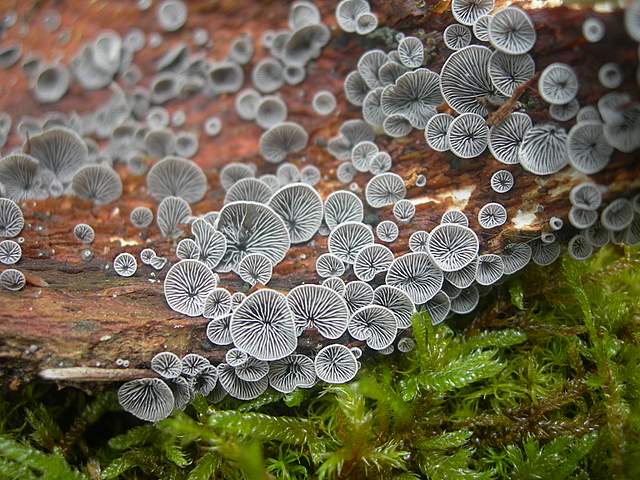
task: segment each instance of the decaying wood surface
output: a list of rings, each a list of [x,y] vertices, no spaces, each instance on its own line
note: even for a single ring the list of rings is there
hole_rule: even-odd
[[[175,242],[161,238],[155,225],[142,233],[129,225],[129,213],[135,206],[156,206],[144,192],[144,177],[131,177],[123,169],[124,197],[114,204],[96,209],[76,197],[24,203],[23,258],[17,266],[27,274],[28,286],[19,293],[0,292],[0,372],[5,382],[15,386],[39,372],[46,378],[63,382],[76,380],[109,381],[139,376],[155,353],[165,350],[202,353],[213,361],[221,361],[225,350],[211,346],[205,338],[206,319],[189,319],[171,311],[165,304],[161,281],[169,268],[157,273],[142,264],[134,278],[119,278],[108,265],[119,252],[127,251],[136,255],[146,246],[175,261]],[[389,150],[394,160],[393,170],[406,180],[409,198],[417,205],[417,215],[410,225],[401,226],[400,238],[392,246],[396,253],[404,253],[411,231],[435,227],[444,211],[453,206],[463,207],[476,231],[481,232],[484,250],[493,252],[506,242],[519,240],[544,228],[551,216],[567,217],[569,189],[585,178],[569,171],[547,178],[526,174],[518,165],[504,166],[486,155],[466,161],[427,149],[422,132],[415,131],[407,138],[392,140],[379,136],[380,148]],[[360,116],[359,109],[346,104],[341,83],[366,48],[390,49],[394,30],[437,40],[428,66],[438,72],[450,51],[443,46],[440,32],[453,21],[446,1],[373,0],[371,4],[385,29],[369,38],[344,33],[335,27],[334,0],[315,0],[332,32],[332,39],[318,60],[311,64],[307,80],[297,87],[285,86],[280,92],[288,103],[290,120],[301,123],[310,134],[309,148],[293,161],[299,165],[310,163],[320,167],[325,177],[318,188],[323,195],[342,187],[335,179],[336,161],[323,148],[344,120]],[[538,71],[555,60],[575,66],[581,81],[580,104],[594,104],[604,92],[597,81],[599,62],[615,61],[625,69],[625,89],[635,88],[636,47],[623,31],[621,13],[595,14],[591,11],[561,7],[529,11],[539,33],[534,53]],[[66,64],[82,44],[106,28],[123,34],[136,25],[147,33],[158,31],[154,13],[139,14],[133,0],[76,0],[54,1],[0,0],[0,13],[14,7],[20,14],[19,24],[3,35],[0,45],[21,42],[24,53],[35,54],[50,62],[63,57]],[[164,36],[164,43],[158,48],[146,48],[134,58],[145,73],[144,85],[149,83],[155,61],[171,46],[183,41],[191,45],[192,28],[205,27],[215,44],[208,57],[223,59],[233,36],[249,31],[256,42],[264,30],[286,28],[288,1],[200,0],[190,2],[187,28]],[[234,112],[232,94],[211,100],[202,96],[168,103],[170,113],[181,108],[188,114],[185,129],[201,130],[202,121],[215,114],[223,121],[222,133],[212,140],[201,134],[199,151],[195,160],[207,171],[210,189],[204,201],[192,206],[196,214],[221,208],[223,194],[218,181],[218,169],[231,161],[255,162],[265,174],[276,169],[262,161],[256,151],[260,130],[255,124],[241,121]],[[59,103],[46,108],[34,101],[19,65],[0,72],[0,107],[15,118],[25,115],[38,116],[49,110],[87,112],[107,100],[108,91],[86,92],[75,84]],[[481,231],[475,219],[479,207],[496,197],[488,185],[491,174],[502,167],[512,171],[516,181],[512,191],[500,196],[511,220],[535,213],[535,219],[512,224],[502,231]],[[276,267],[269,287],[284,290],[303,282],[317,282],[313,260],[326,249],[326,238],[318,236],[312,245],[292,248],[286,260]],[[605,198],[634,190],[640,186],[640,162],[617,152],[606,170],[593,178],[596,182],[611,186]],[[78,222],[90,223],[97,233],[91,261],[80,258],[83,247],[74,240],[71,229]],[[336,111],[327,118],[312,114],[311,97],[320,89],[332,90],[339,102]],[[596,14],[607,25],[606,39],[597,44],[586,44],[580,30],[583,19]],[[546,118],[546,107],[531,88],[520,99],[535,122]],[[41,28],[43,12],[52,7],[62,14],[62,27],[53,34]],[[234,290],[247,290],[235,276],[222,275],[222,284]],[[415,177],[423,173],[428,179],[426,187],[415,187]],[[367,214],[391,219],[391,208]],[[131,368],[118,370],[115,361],[127,359]],[[71,35],[67,44],[57,38],[64,30]],[[4,153],[20,144],[15,134]],[[368,179],[362,174],[355,179],[362,188]],[[249,83],[250,67],[246,67],[245,83]],[[266,52],[257,48],[257,59]],[[80,370],[50,370],[75,367]]]

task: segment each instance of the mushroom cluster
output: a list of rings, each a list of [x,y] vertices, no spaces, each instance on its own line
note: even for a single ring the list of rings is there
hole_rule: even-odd
[[[145,192],[157,208],[141,205],[126,213],[132,226],[145,232],[155,223],[162,236],[175,246],[175,255],[159,256],[150,245],[138,252],[119,252],[113,259],[113,272],[122,277],[135,276],[139,268],[166,269],[162,288],[168,307],[180,315],[207,318],[206,341],[227,349],[224,362],[214,365],[200,354],[161,352],[150,361],[153,377],[133,380],[121,386],[117,395],[124,410],[153,423],[184,407],[199,393],[218,401],[227,395],[242,400],[254,399],[270,387],[285,394],[318,383],[344,383],[356,377],[364,349],[384,354],[410,351],[415,345],[409,334],[414,312],[427,311],[434,324],[475,309],[483,295],[531,262],[542,266],[555,262],[564,244],[572,258],[585,259],[608,242],[640,244],[640,196],[603,199],[607,187],[587,178],[605,169],[616,151],[630,153],[640,148],[640,102],[619,89],[624,71],[616,64],[604,63],[596,74],[602,86],[610,90],[594,105],[580,106],[580,80],[571,65],[554,62],[537,71],[534,58],[537,33],[527,12],[513,5],[496,11],[493,0],[452,0],[450,10],[456,22],[442,31],[443,48],[449,53],[439,72],[429,67],[428,45],[416,36],[398,35],[391,50],[373,49],[362,54],[342,85],[346,99],[362,116],[344,121],[325,148],[340,163],[334,171],[338,182],[350,187],[329,192],[317,187],[326,174],[311,162],[298,166],[313,134],[291,119],[281,87],[301,85],[333,34],[311,0],[295,0],[290,7],[286,29],[266,32],[257,42],[248,32],[235,37],[223,59],[211,59],[182,42],[167,50],[155,63],[155,74],[144,88],[134,54],[148,45],[160,46],[162,38],[135,28],[123,35],[105,30],[80,49],[69,64],[22,63],[38,102],[53,103],[64,96],[73,82],[84,90],[109,89],[112,95],[93,114],[47,114],[43,119],[24,117],[14,126],[24,145],[0,159],[0,264],[14,266],[23,254],[17,237],[25,225],[19,202],[73,195],[98,206],[116,203],[124,191],[116,165],[124,165],[133,176],[146,175]],[[492,199],[474,212],[450,208],[431,229],[415,228],[416,202],[411,198],[410,187],[429,188],[426,175],[418,175],[413,184],[393,171],[391,140],[409,136],[418,129],[422,146],[453,162],[481,162],[492,158],[504,165],[484,180]],[[165,103],[198,95],[212,99],[233,95],[236,116],[263,129],[257,147],[262,163],[231,162],[220,169],[217,186],[192,159],[199,150],[199,132],[181,129],[186,121],[185,111],[168,112]],[[501,203],[523,174],[546,178],[568,168],[586,179],[569,192],[570,211],[566,220],[553,216],[543,233],[495,251],[481,234],[497,235],[516,214]],[[271,277],[295,247],[314,245],[316,281],[283,291]],[[366,0],[341,0],[334,13],[341,31],[367,35],[377,30],[378,18]],[[181,30],[188,22],[188,7],[180,0],[163,0],[154,11],[159,28],[166,33]],[[533,120],[518,102],[501,118],[495,116],[537,78],[538,101],[549,103],[548,118]],[[337,98],[329,89],[314,93],[311,108],[320,117],[336,112]],[[0,287],[13,292],[26,287],[25,274],[12,267],[0,272]],[[630,37],[640,42],[640,1],[629,4],[624,22]],[[70,233],[87,249],[101,232],[98,225],[78,223]],[[218,186],[225,196],[219,211],[198,212],[197,204]],[[598,18],[589,18],[581,29],[587,42],[599,42],[607,33]],[[225,128],[220,117],[208,117],[200,128],[210,141]],[[18,47],[0,49],[0,67],[10,68],[22,55]],[[13,125],[12,115],[3,112],[0,116],[0,145],[4,145]],[[405,254],[393,247],[403,229],[412,229]],[[206,30],[195,29],[192,42],[199,47],[211,46]],[[359,174],[368,177],[363,189],[354,180]],[[256,48],[267,54],[254,62]]]

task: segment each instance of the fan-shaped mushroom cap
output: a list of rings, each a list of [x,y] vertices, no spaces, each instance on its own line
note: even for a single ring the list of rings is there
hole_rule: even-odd
[[[330,91],[326,90],[322,90],[315,93],[312,101],[312,107],[315,112],[321,115],[328,115],[334,111],[336,107],[336,99],[334,95]]]
[[[442,215],[440,223],[443,224],[454,224],[461,225],[467,227],[469,223],[467,217],[464,213],[456,209],[452,209],[447,211]]]
[[[331,288],[319,285],[299,285],[291,290],[287,296],[287,301],[295,322],[297,336],[307,329],[316,329],[324,338],[335,339],[343,335],[347,328],[349,320],[349,310],[345,301],[340,294]]]
[[[77,170],[87,162],[88,158],[88,150],[86,145],[80,136],[76,133],[64,127],[54,127],[30,138],[30,154],[39,161],[41,166],[53,172],[58,179],[63,182],[69,182]]]
[[[347,382],[353,379],[357,373],[358,369],[358,363],[354,355],[345,345],[333,344],[322,348],[316,355],[314,362],[316,373],[319,379],[328,383],[338,384]]]
[[[341,223],[332,230],[329,236],[328,243],[329,252],[335,255],[347,264],[353,264],[356,256],[366,246],[374,243],[374,239],[373,234],[367,226],[361,223],[349,221]]]
[[[427,244],[429,236],[429,233],[423,230],[417,230],[412,233],[409,238],[409,249],[413,252],[421,252],[428,253],[428,248]]]
[[[156,222],[160,230],[162,235],[166,237],[179,235],[181,232],[177,225],[186,223],[191,213],[191,209],[188,203],[183,199],[178,197],[168,196],[161,201],[157,211],[157,215]]]
[[[507,170],[498,170],[492,175],[490,183],[493,190],[497,193],[505,193],[512,189],[515,183],[512,173]]]
[[[20,201],[34,197],[38,189],[42,187],[40,184],[40,168],[38,160],[28,155],[19,153],[15,153],[0,159],[0,184],[3,185],[4,195],[9,198],[15,201]]]
[[[472,27],[475,37],[479,40],[485,42],[489,41],[489,25],[493,15],[486,14],[479,17]]]
[[[122,385],[118,390],[118,401],[124,410],[145,421],[156,422],[169,416],[173,409],[175,404],[174,396],[170,388],[163,380],[156,378],[145,378],[130,381]]]
[[[593,251],[593,245],[586,239],[584,235],[579,234],[574,236],[569,240],[567,247],[569,255],[573,258],[577,260],[584,260],[588,258],[592,255]]]
[[[226,193],[224,201],[224,204],[239,201],[250,201],[264,204],[268,203],[272,195],[270,187],[262,181],[255,178],[243,178],[233,184]]]
[[[552,264],[559,257],[561,249],[559,242],[545,243],[538,239],[531,242],[532,259],[534,263],[540,266],[546,266]]]
[[[224,236],[227,241],[226,253],[221,263],[221,270],[236,269],[243,257],[251,253],[260,253],[268,257],[274,266],[283,260],[290,246],[289,234],[283,221],[270,207],[252,202],[233,202],[224,206],[220,213],[217,228]]]
[[[176,135],[176,139],[175,150],[177,155],[181,157],[187,158],[191,158],[197,153],[199,146],[199,142],[198,137],[195,133],[189,132],[180,132]]]
[[[601,206],[602,200],[602,193],[600,189],[596,184],[589,182],[585,182],[575,185],[570,192],[569,198],[572,205],[587,210],[596,210]]]
[[[428,244],[429,254],[437,266],[445,272],[450,272],[459,270],[468,265],[476,259],[479,249],[479,241],[475,232],[467,227],[455,224],[443,224],[434,228],[430,233]]]
[[[92,243],[95,238],[95,232],[91,226],[83,223],[75,225],[73,232],[75,238],[82,243]]]
[[[283,358],[293,352],[297,345],[294,319],[293,314],[289,307],[285,296],[273,290],[267,289],[262,289],[251,294],[236,308],[232,315],[230,326],[230,330],[233,341],[236,346],[259,360],[269,361]]]
[[[231,188],[231,186],[241,179],[246,178],[255,177],[255,172],[248,165],[236,162],[232,162],[225,165],[220,172],[220,182],[224,190],[227,191]]]
[[[499,255],[491,254],[486,254],[478,256],[478,266],[476,272],[476,282],[480,285],[491,285],[497,282],[501,278],[505,270],[503,259]]]
[[[443,274],[441,270],[432,260],[428,254],[419,252],[412,252],[397,258],[392,263],[386,276],[386,284],[392,286],[396,286],[406,293],[414,303],[419,304],[424,303],[430,299],[439,291],[442,286],[443,280]]]
[[[452,153],[461,158],[471,158],[476,157],[483,153],[488,144],[489,136],[489,128],[486,124],[482,116],[474,113],[462,113],[451,122],[447,135],[447,142]]]
[[[119,275],[125,277],[129,277],[136,273],[137,267],[137,262],[135,258],[132,254],[124,252],[116,256],[113,263],[114,271]]]
[[[535,28],[527,13],[516,7],[507,7],[494,14],[489,26],[489,40],[496,49],[511,55],[523,54],[532,49],[535,44],[537,37]]]
[[[270,386],[277,391],[284,393],[289,393],[293,391],[298,387],[305,388],[311,387],[316,382],[316,374],[313,362],[309,357],[299,354],[293,354],[282,359],[274,361],[270,363],[268,377]]]
[[[305,0],[297,0],[290,6],[289,10],[288,25],[291,30],[295,30],[307,25],[320,23],[321,19],[319,10],[313,2]]]
[[[345,271],[345,266],[343,262],[336,256],[329,253],[325,253],[317,257],[315,265],[317,274],[322,278],[326,278],[336,276],[341,276]]]
[[[9,46],[0,47],[0,68],[7,69],[15,64],[19,60],[22,53],[21,47],[18,45],[7,45]]]
[[[24,218],[20,207],[13,201],[7,198],[0,198],[0,237],[12,238],[18,235],[22,230],[24,226]]]
[[[155,355],[151,361],[150,366],[152,370],[160,375],[164,378],[171,379],[179,377],[182,372],[183,367],[181,359],[178,356],[171,352],[162,352]]]
[[[112,169],[103,165],[86,165],[77,171],[73,177],[71,185],[74,193],[78,196],[85,199],[90,200],[97,205],[102,205],[110,203],[114,201],[120,197],[122,193],[122,183],[117,173]]]
[[[268,258],[264,255],[257,253],[253,253],[245,256],[240,263],[237,270],[238,274],[242,280],[253,286],[257,284],[266,285],[271,279],[273,266]]]
[[[256,89],[264,93],[274,92],[284,85],[284,80],[283,65],[277,60],[270,57],[266,57],[258,62],[253,68],[252,73],[252,82]]]
[[[260,360],[250,356],[247,356],[246,361],[234,366],[237,376],[242,380],[252,382],[258,381],[266,377],[269,371],[269,365],[266,361]]]
[[[192,317],[202,315],[206,302],[208,296],[216,286],[216,282],[210,269],[202,262],[195,260],[182,260],[171,267],[164,281],[164,292],[166,300],[170,308],[175,311]]]
[[[447,133],[453,120],[452,116],[446,113],[440,113],[431,117],[428,121],[425,130],[425,138],[429,147],[439,152],[443,152],[449,150],[449,144],[447,138]]]
[[[604,134],[606,139],[609,144],[618,150],[625,153],[630,153],[639,148],[640,148],[640,103],[634,103],[630,106],[627,106],[619,113],[617,118],[613,115],[609,115],[615,118],[611,121],[606,121],[604,128]],[[604,118],[605,114],[601,112]]]
[[[223,317],[230,313],[231,307],[231,295],[228,290],[221,288],[213,288],[208,295],[205,304],[203,314],[204,318],[217,319]]]
[[[407,72],[399,77],[394,85],[390,85],[384,88],[381,97],[381,108],[385,115],[402,115],[408,119],[415,128],[425,128],[427,122],[436,112],[434,108],[442,102],[439,84],[439,75],[425,68],[421,68],[414,71]]]
[[[619,65],[612,62],[608,62],[601,66],[598,72],[598,77],[601,84],[606,88],[612,89],[617,88],[623,83],[624,77],[621,67]]]
[[[33,92],[36,99],[42,103],[51,103],[59,101],[67,92],[70,84],[70,74],[68,70],[64,65],[56,64],[41,67],[34,81],[33,86]]]
[[[232,340],[229,329],[229,325],[231,318],[231,313],[213,319],[208,323],[206,333],[208,340],[216,345],[228,345],[232,343]]]
[[[510,98],[516,88],[532,79],[535,74],[535,63],[533,59],[529,54],[513,55],[498,51],[496,51],[491,54],[489,61],[489,74],[494,87],[502,94]]]
[[[595,43],[599,42],[604,36],[606,32],[606,28],[603,22],[599,18],[595,17],[589,17],[583,22],[582,27],[582,32],[583,36],[588,42]]]
[[[251,400],[260,396],[268,388],[268,379],[266,376],[257,381],[253,382],[242,380],[237,374],[235,369],[226,363],[222,363],[217,366],[218,380],[220,384],[228,394],[234,398],[241,400]]]
[[[554,124],[549,123],[536,125],[528,129],[525,133],[519,148],[519,157],[520,163],[524,169],[537,175],[547,175],[555,173],[562,169],[568,164],[567,137],[566,131]]]
[[[432,324],[436,325],[443,322],[447,317],[451,310],[451,299],[444,291],[440,291],[430,300],[424,304],[424,307],[431,319]],[[400,350],[400,341],[398,344]]]
[[[175,154],[175,135],[171,129],[161,128],[148,131],[144,138],[144,147],[150,155],[160,158]]]
[[[157,200],[161,200],[169,196],[179,197],[190,203],[195,203],[201,200],[206,192],[207,186],[207,180],[201,168],[196,164],[183,158],[175,157],[166,157],[154,165],[147,175],[146,182],[149,193]]]
[[[10,268],[11,269],[6,269],[0,272],[0,288],[13,292],[22,290],[26,284],[26,279],[23,273],[19,270]]]
[[[185,24],[188,16],[187,8],[183,1],[179,0],[163,0],[158,7],[156,11],[157,20],[162,30],[169,32],[177,31]]]
[[[338,277],[329,277],[322,281],[322,286],[329,288],[340,295],[340,296],[344,295],[345,290],[346,286],[344,281]]]
[[[451,311],[460,314],[465,314],[469,313],[475,309],[479,302],[479,293],[477,288],[475,285],[471,285],[470,287],[463,289],[457,297],[451,300]]]
[[[489,14],[495,6],[495,0],[453,0],[451,3],[451,10],[453,15],[456,20],[464,25],[474,25],[481,16]]]
[[[398,58],[400,60],[401,64],[408,68],[417,68],[421,66],[424,60],[424,47],[421,40],[413,36],[409,36],[403,38],[399,43],[397,48]]]
[[[496,202],[490,202],[481,207],[478,213],[478,222],[482,228],[489,229],[504,225],[507,219],[507,213],[505,207]]]
[[[456,51],[469,45],[472,39],[472,35],[469,28],[460,24],[452,24],[445,28],[443,34],[443,38],[446,46],[451,49]]]
[[[381,241],[388,243],[392,242],[396,240],[399,234],[399,228],[394,222],[389,220],[386,220],[379,223],[376,227],[376,234]]]
[[[532,255],[532,249],[527,243],[515,243],[513,244],[507,244],[500,255],[503,261],[504,271],[505,274],[513,274],[526,266],[530,260]]]
[[[345,222],[360,222],[364,219],[363,204],[359,197],[353,193],[345,190],[340,190],[331,193],[326,199],[324,206],[325,221],[328,227],[332,229],[338,225]]]
[[[16,263],[21,259],[22,255],[22,250],[19,244],[12,240],[2,240],[0,243],[0,263],[7,265],[12,265]]]
[[[258,103],[256,111],[256,123],[262,128],[267,129],[276,125],[282,122],[286,119],[288,111],[286,103],[279,97],[274,95],[270,95],[262,98]]]
[[[283,60],[287,65],[303,66],[310,60],[318,56],[320,51],[328,42],[331,35],[328,27],[320,23],[317,23],[304,26],[294,31],[285,44],[283,52]]]
[[[261,154],[265,160],[271,163],[279,163],[285,159],[288,154],[298,152],[306,147],[308,140],[308,135],[304,128],[298,124],[293,122],[284,122],[274,126],[261,135],[259,145]]]
[[[396,319],[391,310],[379,305],[368,305],[355,311],[349,324],[349,334],[355,339],[365,341],[370,348],[377,350],[381,350],[391,345],[395,339],[397,332],[397,324]]]
[[[596,211],[582,208],[574,206],[572,206],[569,212],[568,218],[572,226],[579,229],[585,229],[590,227],[595,224],[598,218],[598,215]]]
[[[514,112],[507,117],[504,122],[498,125],[492,126],[489,133],[489,149],[496,159],[501,162],[507,164],[515,164],[519,162],[519,149],[525,134],[532,126],[532,121],[528,115],[520,112]]]
[[[370,11],[369,3],[365,0],[343,0],[338,3],[335,12],[335,14],[338,25],[344,32],[355,32],[357,27],[357,19],[359,15]]]
[[[254,53],[254,48],[250,34],[244,33],[236,37],[232,42],[229,51],[229,58],[239,64],[244,65],[250,61]]]
[[[406,116],[402,114],[394,114],[386,117],[383,122],[383,130],[385,134],[393,138],[401,138],[407,136],[411,131],[413,127],[410,120]]]
[[[578,79],[574,71],[570,66],[563,63],[552,63],[545,68],[540,75],[538,83],[538,91],[543,100],[548,103],[561,105],[566,104],[573,100],[577,95],[579,87]]]
[[[379,76],[379,70],[381,66],[385,64],[388,58],[386,53],[381,50],[373,49],[375,50],[370,50],[364,53],[360,58],[357,65],[357,69],[366,85],[371,89],[382,86]]]
[[[626,31],[631,38],[637,42],[640,42],[640,3],[637,1],[632,1],[627,3],[625,10],[625,15],[624,19]]]
[[[549,116],[553,119],[557,121],[564,122],[568,121],[574,118],[578,112],[580,107],[579,102],[575,99],[574,99],[566,104],[560,105],[549,105]]]
[[[379,21],[377,16],[372,12],[364,12],[360,13],[356,19],[356,33],[360,35],[366,35],[374,31],[378,26]]]
[[[247,88],[238,93],[235,98],[235,107],[236,111],[240,117],[245,120],[254,120],[257,112],[257,107],[261,98],[261,94],[252,88]]]
[[[394,204],[393,211],[394,217],[400,222],[407,223],[415,216],[416,208],[415,206],[410,200],[404,199],[400,200]]]
[[[494,90],[488,70],[489,62],[492,52],[489,48],[483,46],[471,45],[455,52],[449,56],[442,68],[440,76],[440,88],[445,101],[458,113],[474,113],[484,116],[489,112],[486,107],[479,99],[494,95]],[[461,82],[462,77],[465,81]]]
[[[208,78],[211,87],[214,93],[233,93],[238,91],[242,86],[244,79],[244,74],[242,69],[237,63],[229,61],[222,61],[212,64],[208,71]]]
[[[273,194],[269,202],[269,206],[282,218],[288,230],[291,241],[293,244],[305,242],[311,240],[320,227],[324,215],[322,199],[315,189],[308,185],[301,183],[293,183],[283,187]]]
[[[368,204],[374,208],[379,208],[393,204],[402,199],[406,196],[406,188],[403,180],[399,175],[392,173],[382,173],[369,180],[365,189],[365,196]]]
[[[634,211],[632,203],[625,198],[620,198],[613,201],[606,207],[602,211],[600,218],[602,224],[608,231],[617,232],[625,229],[632,223],[634,216]]]
[[[351,71],[345,78],[343,88],[347,101],[353,105],[358,106],[362,106],[365,98],[370,89],[358,71]]]

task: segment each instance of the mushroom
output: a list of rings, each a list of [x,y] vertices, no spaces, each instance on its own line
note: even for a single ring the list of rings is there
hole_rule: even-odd
[[[71,186],[74,193],[81,198],[92,201],[96,205],[103,205],[108,204],[118,199],[122,193],[122,181],[116,172],[112,169],[104,165],[86,165],[78,170],[72,178]]]
[[[147,175],[146,180],[148,191],[158,201],[170,196],[181,198],[189,203],[195,203],[199,201],[204,197],[207,187],[207,180],[201,168],[195,163],[179,157],[167,157],[154,165]]]

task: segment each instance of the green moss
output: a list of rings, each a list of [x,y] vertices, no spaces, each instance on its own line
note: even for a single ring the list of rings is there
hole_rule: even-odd
[[[112,391],[91,397],[70,388],[60,392],[45,384],[31,385],[0,399],[0,479],[26,478],[181,479],[348,479],[371,478],[394,479],[640,479],[640,252],[611,247],[585,263],[565,259],[546,269],[533,267],[496,289],[474,316],[456,320],[452,325],[432,326],[426,315],[416,315],[413,328],[417,349],[406,355],[364,359],[363,369],[352,384],[301,390],[287,396],[269,392],[255,401],[212,404],[200,396],[188,409],[154,425],[143,425],[119,411]]]

